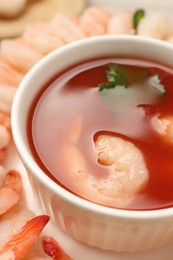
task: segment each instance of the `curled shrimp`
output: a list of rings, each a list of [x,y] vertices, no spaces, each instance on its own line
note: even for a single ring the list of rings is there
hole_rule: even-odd
[[[0,57],[0,84],[7,85],[11,86],[18,87],[18,86],[21,81],[23,77],[23,74],[22,74],[13,67],[6,59],[1,56]]]
[[[66,16],[61,13],[57,13],[57,14],[52,20],[50,25],[51,25],[53,32],[54,30],[54,35],[64,43],[64,44],[72,42],[76,40],[81,40],[79,39],[85,38],[85,34],[83,32],[80,28],[80,27],[76,25],[75,21]]]
[[[6,212],[20,201],[22,192],[22,186],[20,174],[16,171],[14,170],[10,170],[6,175],[4,181],[4,182],[0,190],[0,215],[4,214]]]
[[[107,32],[109,33],[107,34],[135,34],[135,32],[132,21],[133,15],[133,13],[129,11],[125,11],[127,12],[121,12],[117,13],[110,18],[112,19],[109,20]]]
[[[3,260],[12,259],[19,260],[23,258],[27,253],[29,251],[33,244],[37,239],[43,229],[50,219],[49,216],[43,215],[38,216],[33,218],[24,225],[19,232],[12,237],[1,249],[0,247],[0,259]]]
[[[37,50],[40,50],[43,55],[45,55],[54,50],[64,45],[64,42],[55,34],[53,29],[50,23],[43,22],[39,22],[35,24],[27,27],[24,32],[23,34],[23,38],[26,43],[33,48]]]
[[[137,35],[139,35],[156,38],[158,39],[165,40],[170,37],[173,33],[173,25],[171,20],[169,20],[169,18],[162,14],[157,12],[150,12],[152,13],[147,13],[145,16],[140,22],[137,29]]]
[[[32,48],[24,41],[23,37],[19,38],[17,38],[12,40],[8,39],[4,40],[1,41],[1,54],[3,58],[7,60],[7,62],[17,70],[20,74],[25,75],[25,73],[29,71],[33,65],[37,62],[43,57],[42,52],[41,54],[39,50],[36,50]]]
[[[77,194],[84,198],[99,204],[114,207],[122,207],[128,205],[137,193],[141,192],[148,182],[149,175],[142,153],[134,144],[119,137],[105,134],[100,134],[94,142],[95,161],[98,161],[100,173],[93,173],[93,169],[89,166],[86,159],[78,147],[78,140],[73,137],[80,137],[80,135],[75,132],[73,126],[72,128],[75,134],[72,138],[72,132],[68,136],[67,141],[62,149],[63,157],[64,161],[63,168],[66,175],[67,186],[73,190]],[[76,131],[81,131],[81,127],[76,127]]]
[[[106,33],[107,32],[107,28],[108,22],[111,16],[112,16],[108,11],[103,8],[99,7],[91,7],[87,9],[86,9],[83,14],[79,17],[78,22],[77,20],[78,25],[84,33],[85,35],[89,37],[90,36],[102,35]]]

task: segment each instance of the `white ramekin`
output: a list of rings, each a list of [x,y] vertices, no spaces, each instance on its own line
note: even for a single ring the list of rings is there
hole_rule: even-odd
[[[143,251],[160,247],[164,245],[173,243],[173,208],[157,210],[139,211],[121,210],[104,207],[87,201],[72,194],[55,183],[40,169],[33,157],[28,143],[26,127],[28,112],[34,98],[45,83],[60,71],[74,64],[96,57],[109,55],[113,55],[143,58],[154,61],[173,67],[173,46],[162,41],[133,36],[99,36],[81,40],[67,45],[49,54],[36,64],[25,77],[18,88],[12,107],[12,130],[15,143],[20,156],[26,168],[35,193],[45,213],[51,216],[52,220],[63,230],[72,237],[89,245],[108,250],[130,252],[139,251]]]

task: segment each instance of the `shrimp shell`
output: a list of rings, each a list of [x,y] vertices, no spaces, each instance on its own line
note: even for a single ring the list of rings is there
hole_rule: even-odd
[[[20,260],[21,259],[25,256],[32,246],[33,244],[37,239],[43,229],[48,222],[50,218],[50,217],[45,215],[41,215],[36,217],[35,217],[30,220],[23,226],[21,230],[10,239],[10,241],[5,244],[0,250],[0,258],[5,260],[10,259]]]
[[[13,207],[4,214],[0,216],[0,249],[6,245],[13,235],[14,236],[31,218],[35,217],[35,214],[24,206],[21,202],[20,202]]]

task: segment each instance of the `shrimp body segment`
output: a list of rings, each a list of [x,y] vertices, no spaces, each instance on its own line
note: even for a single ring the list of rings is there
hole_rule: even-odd
[[[123,140],[122,138],[105,135],[100,135],[96,141],[95,145],[98,155],[98,162],[102,165],[110,168],[110,172],[107,179],[101,179],[98,188],[100,193],[106,196],[111,198],[118,199],[125,200],[134,196],[140,191],[141,191],[146,184],[148,180],[148,171],[145,164],[143,157],[139,149],[134,145],[128,141]]]
[[[0,259],[3,260],[11,259],[15,260],[19,260],[23,258],[32,246],[49,220],[49,216],[43,215],[41,215],[34,218],[27,222],[19,232],[13,236],[9,242],[4,245],[5,246],[0,249]]]
[[[72,132],[68,136],[68,142],[64,146],[62,150],[63,154],[64,168],[65,169],[67,185],[77,194],[84,198],[99,204],[114,207],[122,207],[128,205],[135,196],[138,193],[142,191],[148,182],[149,176],[148,170],[141,152],[134,144],[119,137],[105,134],[104,135],[100,134],[94,142],[94,151],[93,156],[95,156],[94,160],[98,166],[94,169],[89,164],[78,146],[78,140],[74,140]],[[78,139],[81,136],[77,135]]]
[[[134,195],[141,190],[148,180],[148,172],[142,155],[139,149],[132,144],[128,141],[123,140],[122,138],[105,135],[100,135],[96,141],[95,145],[98,153],[98,159],[99,163],[106,166],[111,166],[112,170],[109,176],[108,180],[100,180],[100,192],[108,196],[113,196],[125,199]]]
[[[4,214],[6,212],[11,208],[18,203],[21,198],[22,190],[22,184],[20,175],[17,171],[11,170],[6,174],[5,179],[3,185],[0,190],[0,215]]]

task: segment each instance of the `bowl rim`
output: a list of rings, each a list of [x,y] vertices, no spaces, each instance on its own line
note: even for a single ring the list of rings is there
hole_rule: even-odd
[[[89,211],[90,213],[94,213],[103,215],[109,218],[112,217],[118,217],[123,219],[142,220],[147,220],[173,217],[173,207],[163,208],[159,209],[143,210],[134,210],[118,209],[105,206],[94,203],[95,202],[88,201],[68,191],[57,184],[51,179],[39,168],[26,148],[24,141],[20,134],[20,120],[18,116],[19,115],[21,99],[23,97],[25,90],[31,79],[33,77],[43,69],[41,68],[51,61],[55,56],[63,53],[70,49],[76,48],[89,43],[103,41],[111,41],[109,40],[136,42],[144,44],[154,45],[156,47],[166,48],[173,52],[173,45],[172,45],[161,40],[154,39],[141,36],[123,35],[104,35],[100,36],[91,37],[79,40],[63,46],[58,49],[53,51],[44,57],[32,67],[30,71],[25,75],[17,90],[15,97],[13,101],[11,113],[11,123],[12,133],[15,145],[20,156],[23,162],[36,178],[48,189],[52,192],[68,202],[76,206],[84,211]]]

